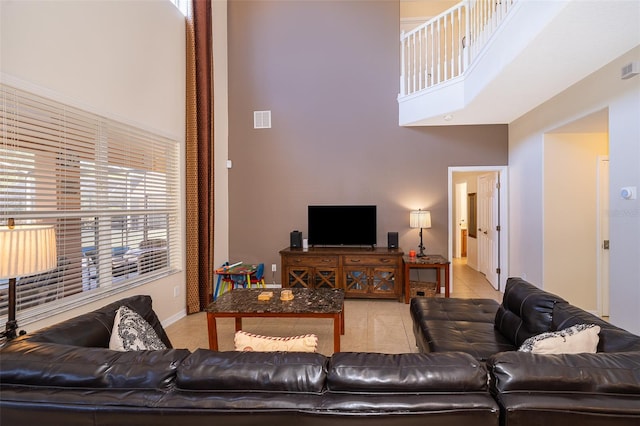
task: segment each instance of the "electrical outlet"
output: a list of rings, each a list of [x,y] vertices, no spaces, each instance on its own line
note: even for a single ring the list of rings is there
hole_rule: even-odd
[[[271,270],[273,271],[271,272],[276,272],[277,270],[277,264],[272,264]]]
[[[179,286],[175,286],[173,290],[174,297],[178,297],[180,292]]]

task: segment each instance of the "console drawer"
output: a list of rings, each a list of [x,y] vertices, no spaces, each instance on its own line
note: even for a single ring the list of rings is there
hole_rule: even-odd
[[[296,266],[302,266],[325,267],[338,267],[338,256],[291,256],[287,258],[287,265]]]
[[[344,265],[349,266],[357,266],[361,265],[374,266],[395,266],[397,261],[396,257],[382,256],[371,256],[349,255],[344,255]]]

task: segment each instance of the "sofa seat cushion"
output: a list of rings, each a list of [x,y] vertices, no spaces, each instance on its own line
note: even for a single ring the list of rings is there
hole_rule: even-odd
[[[396,354],[339,352],[333,355],[329,362],[327,376],[327,388],[331,391],[376,393],[374,392],[449,392],[482,391],[487,390],[485,367],[471,356],[461,353],[424,354],[412,353]]]
[[[435,320],[426,320],[414,325],[418,327],[425,345],[421,350],[428,352],[440,352],[457,351],[469,354],[478,360],[484,361],[490,356],[499,352],[516,350],[517,348],[497,330],[492,323],[461,321]]]
[[[211,391],[238,391],[245,392],[258,391],[319,393],[323,391],[326,375],[326,357],[320,353],[298,352],[216,352],[205,349],[198,349],[183,362],[177,374],[177,386],[184,390]]]
[[[500,304],[492,299],[470,299],[448,298],[411,298],[410,310],[413,317],[419,321],[425,319],[462,321],[494,323],[496,312]]]

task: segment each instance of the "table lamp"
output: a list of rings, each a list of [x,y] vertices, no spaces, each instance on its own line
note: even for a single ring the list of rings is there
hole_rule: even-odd
[[[425,257],[423,241],[423,228],[431,228],[431,216],[430,211],[424,211],[420,209],[419,210],[410,212],[410,228],[419,228],[420,242],[419,246],[420,252],[416,255],[419,257]]]
[[[41,273],[55,268],[57,264],[57,256],[55,230],[53,226],[15,225],[14,219],[9,219],[7,226],[0,227],[0,279],[9,279],[8,290],[8,316],[4,332],[0,333],[0,337],[4,337],[8,340],[14,339],[17,335],[16,306],[16,278]]]

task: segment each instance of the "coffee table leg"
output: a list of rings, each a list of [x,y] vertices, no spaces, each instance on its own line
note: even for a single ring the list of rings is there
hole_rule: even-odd
[[[216,320],[215,316],[211,313],[207,313],[208,332],[209,342],[209,347],[211,350],[218,351],[217,328]]]
[[[341,333],[339,334],[344,335],[345,333],[345,327],[344,312],[344,308],[340,313],[340,321]]]
[[[336,353],[340,351],[340,345],[341,325],[342,321],[341,316],[339,313],[334,316],[334,352]]]
[[[242,317],[235,317],[235,331],[241,331],[242,329]]]

